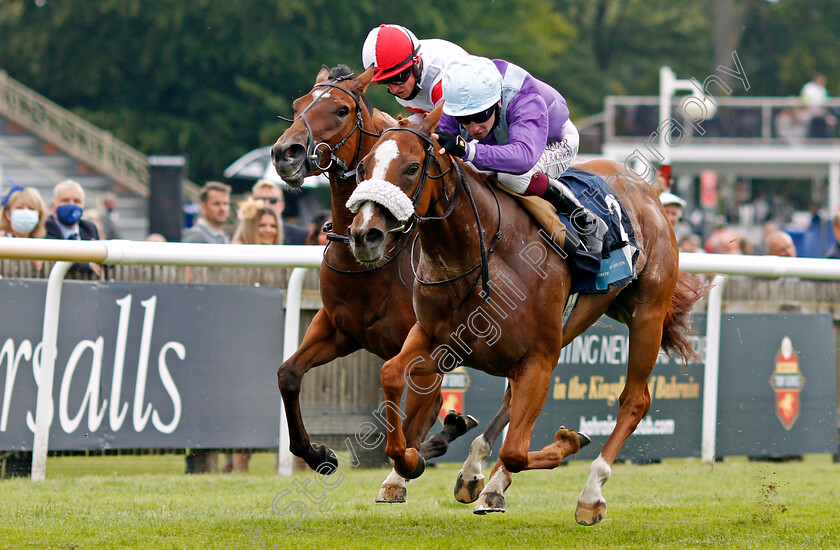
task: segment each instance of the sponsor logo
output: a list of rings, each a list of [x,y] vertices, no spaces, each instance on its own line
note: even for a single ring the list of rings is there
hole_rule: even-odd
[[[654,419],[650,417],[645,417],[638,425],[633,434],[642,436],[657,435],[675,435],[676,421],[670,418],[660,419]],[[608,436],[612,433],[616,423],[616,419],[611,415],[607,415],[606,419],[602,420],[593,415],[588,421],[585,417],[581,416],[578,431],[586,434],[590,436]]]
[[[769,382],[776,395],[775,405],[776,415],[786,430],[791,430],[799,416],[801,408],[800,392],[805,383],[805,379],[800,369],[798,356],[789,337],[785,336],[782,340],[781,346],[775,357],[775,366]]]
[[[457,412],[464,413],[464,395],[470,384],[470,378],[465,368],[460,366],[445,374],[441,384],[441,394],[443,401],[439,413],[439,417],[442,422],[449,410],[453,409]]]

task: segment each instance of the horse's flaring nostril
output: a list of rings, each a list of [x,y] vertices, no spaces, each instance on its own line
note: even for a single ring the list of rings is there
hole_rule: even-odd
[[[364,242],[366,247],[372,248],[376,247],[381,244],[384,238],[384,234],[380,230],[376,229],[371,229],[364,234]]]

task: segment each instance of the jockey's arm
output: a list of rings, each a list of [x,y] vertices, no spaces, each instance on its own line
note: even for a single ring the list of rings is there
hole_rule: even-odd
[[[545,103],[541,97],[535,94],[524,94],[514,99],[508,107],[507,113],[508,123],[508,144],[488,144],[472,141],[469,147],[475,147],[473,155],[469,150],[467,155],[472,157],[473,164],[479,169],[516,174],[522,174],[532,169],[544,152],[548,139],[548,117]]]

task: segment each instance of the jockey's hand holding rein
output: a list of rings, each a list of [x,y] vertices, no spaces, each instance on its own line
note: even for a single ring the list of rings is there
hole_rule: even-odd
[[[462,136],[446,131],[440,131],[432,134],[432,137],[437,140],[441,147],[439,151],[440,154],[448,153],[458,158],[464,159],[466,157],[468,145]]]

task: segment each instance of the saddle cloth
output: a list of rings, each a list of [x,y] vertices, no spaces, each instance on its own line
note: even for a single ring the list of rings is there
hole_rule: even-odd
[[[579,293],[605,293],[611,286],[620,287],[633,281],[637,277],[635,266],[638,250],[631,221],[620,201],[601,177],[576,168],[569,168],[561,176],[562,183],[568,186],[584,206],[603,219],[609,228],[601,256],[588,252],[575,245],[580,242],[577,233],[567,218],[557,213],[549,202],[536,196],[522,196],[511,192],[498,183],[499,188],[514,196],[551,238],[554,243],[566,252],[573,278],[570,294]],[[575,236],[567,239],[567,234]]]

